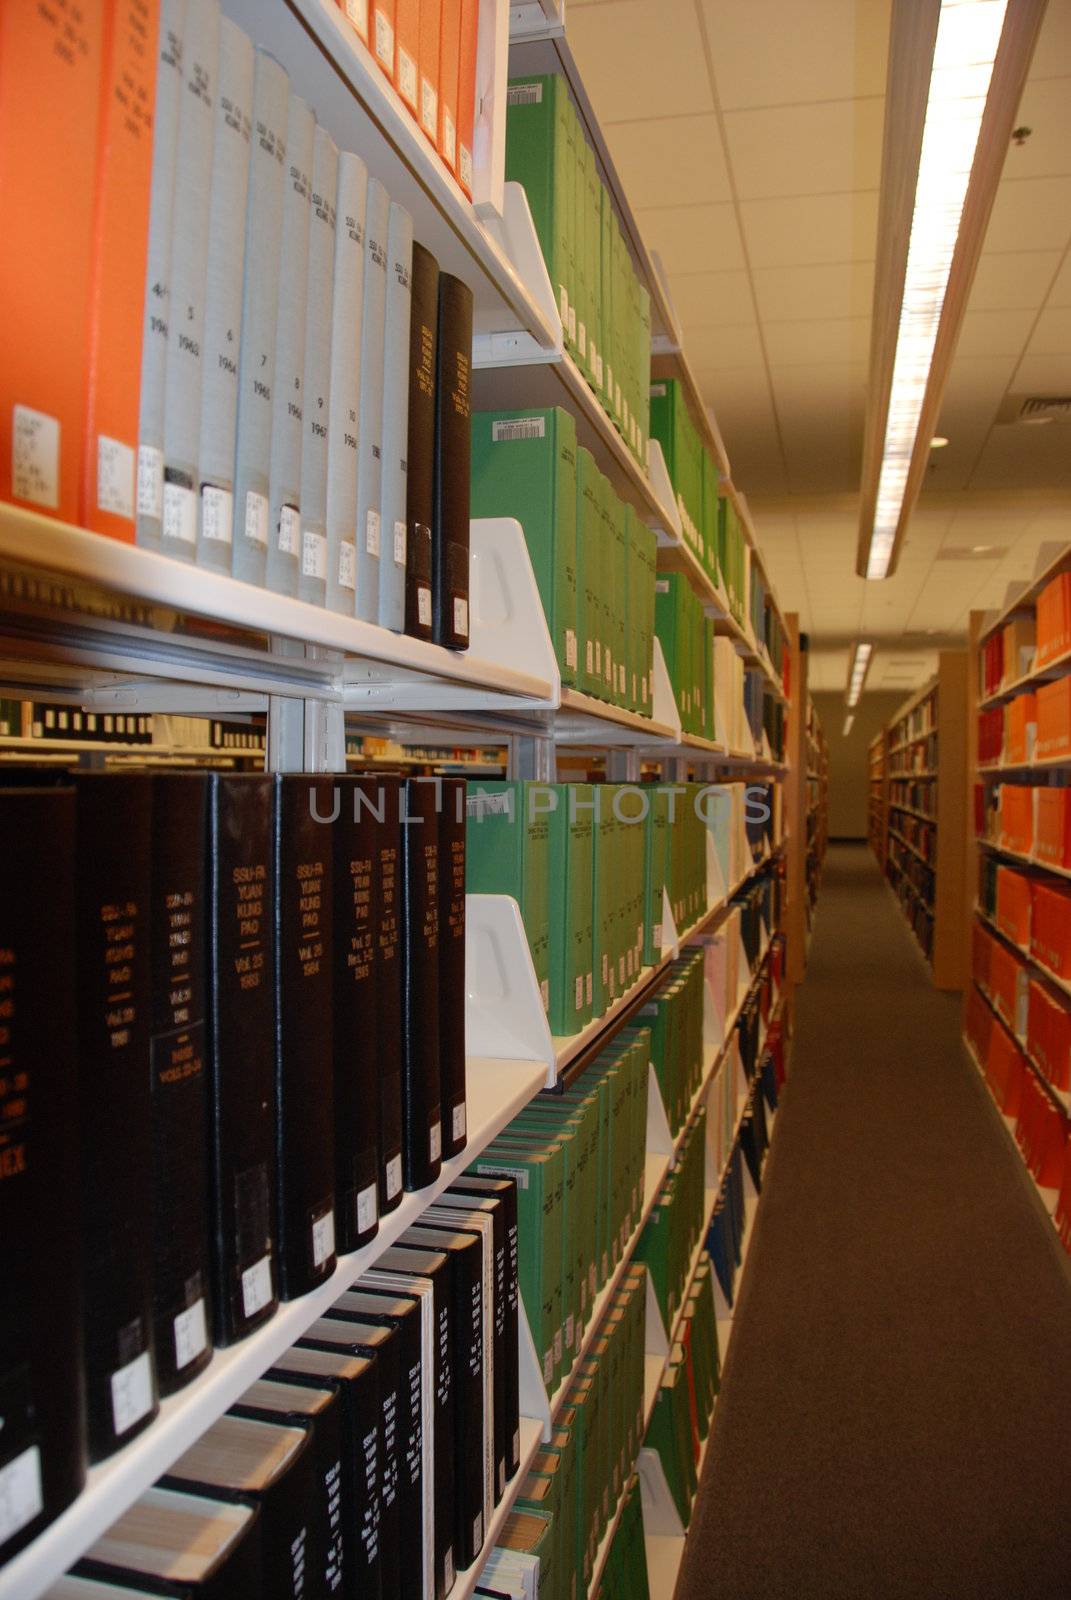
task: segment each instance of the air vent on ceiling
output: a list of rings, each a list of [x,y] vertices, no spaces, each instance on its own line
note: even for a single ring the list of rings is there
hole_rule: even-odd
[[[996,419],[998,424],[1034,424],[1053,421],[1071,421],[1071,396],[1028,396],[1020,394],[1006,394],[1001,404]]]
[[[976,561],[980,560],[995,561],[1002,559],[1007,553],[1007,547],[995,545],[987,545],[982,548],[977,548],[970,546],[953,546],[941,548],[935,559],[939,561]]]

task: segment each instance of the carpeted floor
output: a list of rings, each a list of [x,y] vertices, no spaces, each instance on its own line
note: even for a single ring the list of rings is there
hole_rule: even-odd
[[[795,1054],[768,1164],[712,1439],[675,1600],[1061,1600],[1071,1596],[1071,1274],[973,1066],[959,1046],[960,998],[935,992],[913,940],[866,847],[843,845],[830,850],[805,985],[799,991]]]

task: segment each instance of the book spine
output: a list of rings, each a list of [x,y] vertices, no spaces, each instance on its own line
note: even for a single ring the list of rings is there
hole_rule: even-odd
[[[113,0],[104,8],[105,48],[98,154],[88,336],[86,413],[80,520],[84,526],[130,543],[135,539],[135,484],[144,299],[153,153],[152,136],[155,91],[158,14],[157,0]]]
[[[330,406],[330,372],[338,167],[338,149],[325,129],[317,125],[314,141],[310,211],[303,400],[304,413],[300,481],[302,517],[298,598],[323,606],[326,598],[327,558],[326,512]]]
[[[0,254],[0,303],[4,308],[3,360],[0,364],[0,498],[70,521],[77,521],[82,477],[87,334],[103,39],[101,6],[82,8],[70,16],[45,6],[5,5],[0,16],[0,211],[10,231],[8,246]]]
[[[413,116],[417,119],[419,112],[420,0],[396,0],[393,8],[394,20],[394,83],[399,95]]]
[[[334,1044],[335,1158],[338,1248],[343,1254],[360,1247],[376,1234],[378,1223],[379,1086],[377,1030],[377,998],[380,969],[378,946],[380,907],[378,834],[374,811],[379,785],[376,779],[335,778],[337,812],[333,838],[334,956],[333,1006]]]
[[[233,575],[247,582],[264,584],[269,538],[269,482],[275,366],[275,354],[284,192],[286,175],[289,92],[287,73],[267,52],[258,49],[254,74],[253,125],[245,227],[234,487]]]
[[[434,513],[436,386],[439,270],[437,260],[418,242],[413,247],[412,293],[409,360],[407,462],[405,631],[415,637],[432,638],[432,525]]]
[[[355,614],[356,563],[355,526],[357,494],[358,432],[360,385],[361,320],[365,261],[365,217],[368,181],[365,163],[351,152],[339,153],[330,368],[330,408],[328,442],[326,517],[327,554],[326,606],[346,616]]]
[[[440,799],[437,780],[414,778],[405,781],[402,838],[403,868],[402,961],[403,1037],[403,1130],[402,1147],[405,1189],[418,1190],[434,1180],[441,1168],[442,1145],[439,1031],[439,914],[440,880],[437,807]]]
[[[410,338],[412,297],[413,224],[411,214],[395,202],[391,204],[388,230],[387,283],[385,319],[383,392],[382,513],[378,614],[379,623],[400,633],[405,621],[407,455]]]
[[[380,810],[377,875],[379,906],[377,952],[379,969],[375,1028],[379,1047],[379,1208],[382,1215],[400,1205],[403,1191],[402,1129],[403,1121],[402,1056],[403,1050],[402,963],[403,869],[400,820],[402,799],[400,778],[381,775],[377,784]]]
[[[6,1306],[0,1340],[0,1405],[4,1419],[1,1478],[6,1486],[0,1525],[0,1563],[8,1560],[74,1499],[84,1483],[86,1450],[79,1288],[79,1241],[75,906],[75,797],[69,789],[49,791],[0,789],[0,828],[5,839],[19,841],[19,847],[0,851],[0,1149],[0,1198],[4,1219],[0,1256]],[[42,893],[41,862],[48,859],[48,893]]]
[[[325,824],[332,814],[331,779],[291,774],[281,778],[275,835],[276,1060],[275,1064],[277,1201],[279,1221],[281,1297],[286,1301],[308,1291],[334,1271],[335,1258],[333,1073],[331,1026],[332,1004],[332,878],[331,831]]]
[[[462,0],[457,111],[458,142],[457,155],[457,176],[463,190],[470,200],[473,194],[474,166],[473,158],[476,106],[476,83],[479,16],[479,0]]]
[[[219,29],[219,78],[214,135],[210,193],[198,460],[200,496],[197,556],[199,564],[227,573],[231,572],[234,518],[234,484],[243,275],[253,109],[254,51],[250,39],[225,16]]]
[[[419,65],[420,85],[419,122],[421,129],[434,148],[437,144],[439,129],[439,79],[442,12],[442,0],[419,0]]]
[[[377,64],[389,79],[393,79],[395,58],[395,0],[372,0],[372,42],[374,58]]]
[[[356,615],[364,621],[378,622],[381,520],[383,417],[383,386],[388,236],[390,202],[386,190],[377,178],[368,182],[366,213],[363,300],[361,331],[356,540]]]
[[[176,1391],[200,1372],[210,1359],[208,1288],[208,1147],[205,1036],[205,901],[208,779],[203,774],[160,774],[153,780],[150,932],[152,989],[150,1063],[152,1085],[154,1321],[157,1368],[161,1395]]]
[[[77,872],[79,1075],[84,1346],[91,1460],[102,1460],[149,1423],[157,1409],[152,1330],[151,1147],[152,1131],[149,1071],[151,779],[145,774],[79,776]]]
[[[197,450],[199,442],[210,185],[218,64],[219,10],[217,0],[187,0],[182,86],[175,163],[169,290],[169,317],[164,389],[163,493],[160,550],[174,558],[192,561],[197,553]]]
[[[287,147],[275,339],[275,376],[272,400],[269,487],[269,536],[265,580],[269,589],[286,595],[296,595],[301,544],[301,468],[305,402],[304,389],[306,307],[315,117],[305,101],[291,92],[288,111]]]
[[[438,150],[449,171],[456,176],[458,171],[457,131],[459,122],[458,111],[462,17],[462,0],[442,0],[442,12],[439,69],[439,101]]]
[[[435,484],[433,538],[433,636],[436,642],[454,649],[466,649],[469,642],[469,533],[471,449],[471,367],[473,312],[472,291],[451,274],[441,274],[439,284],[435,442]]]
[[[439,1016],[441,1100],[443,1124],[443,1156],[449,1158],[461,1153],[467,1141],[465,1025],[465,979],[466,781],[458,777],[440,778],[441,794],[438,837],[440,884],[439,907]]]
[[[337,0],[340,9],[357,33],[362,42],[367,46],[370,42],[369,31],[369,0]]]
[[[274,1050],[273,835],[277,781],[270,777],[218,774],[211,777],[209,804],[209,995],[210,1071],[214,1342],[222,1346],[246,1335],[272,1315],[277,1303],[274,1212],[275,1168]]]

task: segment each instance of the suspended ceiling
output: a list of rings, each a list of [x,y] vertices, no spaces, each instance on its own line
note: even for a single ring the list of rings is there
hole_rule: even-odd
[[[1008,396],[1071,396],[1071,0],[1051,0],[1017,121],[1032,133],[1009,151],[940,418],[949,446],[933,453],[928,482],[893,579],[867,584],[854,573],[889,15],[886,0],[567,0],[568,36],[640,226],[663,266],[696,374],[725,438],[735,480],[748,495],[782,606],[799,612],[812,640],[812,679],[823,689],[844,685],[850,641],[863,632],[878,643],[869,686],[912,688],[932,671],[935,647],[962,641],[970,609],[1000,605],[1009,585],[1032,576],[1041,547],[1071,538],[1071,421],[1029,425],[995,420]]]

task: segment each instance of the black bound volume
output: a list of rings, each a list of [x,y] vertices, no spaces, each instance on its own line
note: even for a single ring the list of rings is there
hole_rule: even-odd
[[[209,793],[208,931],[210,1155],[215,1343],[228,1344],[243,1337],[273,1314],[277,1303],[274,1203],[275,1190],[273,871],[273,831],[277,780],[271,776],[212,774]]]
[[[262,1531],[259,1507],[154,1486],[128,1507],[90,1548],[69,1575],[47,1592],[57,1600],[102,1600],[102,1595],[153,1594],[179,1600],[261,1600],[277,1591],[265,1587],[262,1566]]]
[[[484,1277],[485,1293],[484,1318],[485,1340],[490,1342],[491,1403],[488,1411],[491,1421],[491,1471],[493,1502],[498,1503],[504,1491],[506,1478],[506,1441],[507,1415],[505,1358],[507,1277],[506,1260],[507,1245],[504,1207],[497,1198],[462,1195],[448,1190],[422,1215],[421,1225],[435,1226],[441,1217],[444,1224],[456,1228],[480,1228],[484,1218],[490,1223],[492,1250],[489,1294],[486,1264]],[[485,1343],[485,1368],[487,1363]]]
[[[432,554],[435,499],[435,455],[438,301],[439,267],[435,257],[418,242],[413,242],[407,454],[407,522],[405,632],[427,640],[433,637]]]
[[[494,1199],[501,1206],[505,1247],[503,1261],[505,1293],[502,1297],[504,1312],[504,1390],[506,1406],[504,1419],[505,1433],[505,1475],[507,1480],[516,1475],[520,1462],[519,1402],[519,1252],[516,1180],[502,1176],[483,1176],[464,1174],[453,1182],[443,1197],[445,1202],[455,1195]]]
[[[84,1482],[86,1454],[85,1415],[81,1357],[76,1006],[75,1001],[75,796],[71,789],[0,791],[0,1007],[0,1279],[5,1311],[0,1322],[0,1504],[7,1508],[0,1524],[0,1566],[72,1501]]]
[[[432,555],[433,637],[436,643],[462,650],[469,645],[469,558],[470,536],[471,368],[473,329],[473,296],[466,283],[445,272],[439,278],[436,391],[434,501]]]
[[[402,778],[392,774],[378,774],[376,781],[381,820],[377,824],[377,876],[378,899],[377,948],[376,1069],[379,1085],[379,1213],[395,1210],[403,1194],[402,1149],[402,918],[403,872],[401,832]]]
[[[380,1600],[380,1479],[379,1436],[382,1429],[377,1358],[350,1354],[342,1350],[309,1349],[293,1346],[281,1356],[269,1374],[288,1383],[335,1387],[340,1395],[342,1422],[342,1470],[341,1489],[345,1600]]]
[[[281,1298],[288,1300],[303,1294],[328,1277],[335,1267],[333,1070],[332,1065],[332,778],[293,774],[281,778],[276,817],[275,852],[276,894],[276,1148]]]
[[[481,1238],[476,1233],[457,1229],[429,1214],[428,1225],[409,1228],[399,1239],[399,1247],[444,1252],[449,1256],[452,1303],[452,1386],[454,1398],[454,1524],[455,1558],[460,1567],[472,1566],[484,1543],[485,1515],[485,1425],[483,1325],[483,1259]]]
[[[379,1054],[377,1042],[377,995],[380,898],[378,805],[385,796],[376,777],[338,776],[333,779],[338,813],[333,827],[334,961],[333,997],[334,1019],[334,1101],[337,1249],[343,1254],[358,1248],[374,1237],[378,1226],[379,1112]]]
[[[399,1345],[400,1375],[400,1407],[397,1419],[399,1527],[400,1546],[406,1553],[399,1575],[401,1600],[421,1600],[425,1588],[422,1555],[423,1498],[422,1352],[421,1309],[417,1299],[397,1294],[385,1277],[381,1286],[370,1281],[377,1275],[373,1272],[358,1280],[357,1288],[343,1297],[346,1307],[368,1324],[395,1329]]]
[[[90,1458],[103,1459],[145,1427],[157,1412],[157,1396],[152,1337],[152,1109],[149,1076],[151,777],[143,773],[77,774],[77,821],[76,879],[82,1246],[83,1323]]]
[[[439,1044],[443,1157],[459,1155],[467,1143],[465,1023],[465,885],[466,781],[459,777],[442,777],[439,819]]]
[[[402,970],[402,1088],[403,1110],[402,1149],[405,1190],[419,1190],[434,1181],[441,1169],[442,1139],[439,1049],[439,906],[440,884],[438,830],[440,779],[411,777],[405,781],[403,818],[401,830],[403,859]]]
[[[150,943],[152,989],[150,1055],[153,1133],[153,1278],[155,1351],[160,1394],[173,1393],[204,1368],[211,1356],[209,1306],[207,1077],[205,1062],[205,905],[208,775],[192,773],[156,773],[153,778]]]

